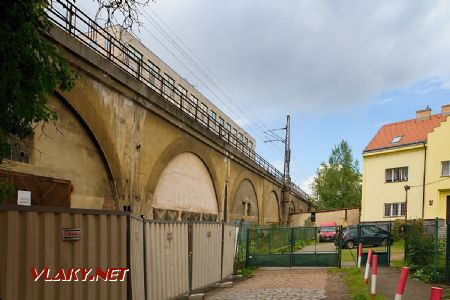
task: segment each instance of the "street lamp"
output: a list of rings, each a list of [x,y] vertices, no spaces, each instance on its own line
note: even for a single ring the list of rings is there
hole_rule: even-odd
[[[407,185],[404,186],[405,192],[405,220],[407,220],[407,212],[408,196],[408,190],[410,190],[411,186]]]

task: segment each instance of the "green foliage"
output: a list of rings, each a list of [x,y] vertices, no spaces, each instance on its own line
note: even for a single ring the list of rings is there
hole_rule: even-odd
[[[401,239],[404,239],[404,235],[405,221],[404,219],[396,219],[394,222],[392,229],[392,234],[395,241],[397,241]]]
[[[1,203],[14,197],[16,190],[14,186],[8,183],[0,182],[0,203]]]
[[[356,207],[360,207],[361,195],[361,188],[360,183],[361,175],[359,171],[359,162],[353,158],[352,151],[347,142],[343,140],[333,149],[331,154],[327,163],[323,162],[317,171],[316,176],[312,185],[314,199],[320,209],[334,209]]]
[[[241,275],[245,277],[251,277],[256,269],[256,267],[243,267],[238,269],[237,269],[235,273],[237,275]]]
[[[68,90],[73,87],[76,76],[67,63],[54,46],[49,43],[46,36],[52,26],[45,16],[45,10],[48,4],[46,0],[30,0],[26,1],[8,1],[0,3],[0,51],[2,55],[0,62],[0,159],[9,156],[12,138],[22,140],[32,133],[35,125],[39,122],[56,121],[56,114],[49,109],[46,103],[46,95],[53,93],[55,89]]]

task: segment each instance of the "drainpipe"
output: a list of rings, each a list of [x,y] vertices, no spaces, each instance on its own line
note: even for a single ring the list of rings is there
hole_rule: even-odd
[[[422,212],[422,219],[424,219],[425,199],[425,191],[426,173],[426,168],[427,154],[427,150],[426,143],[424,143],[424,161],[423,178],[423,195]]]

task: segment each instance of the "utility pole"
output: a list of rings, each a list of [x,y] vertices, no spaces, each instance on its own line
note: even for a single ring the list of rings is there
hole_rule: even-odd
[[[405,192],[405,220],[407,220],[407,211],[408,207],[407,209],[408,203],[408,191],[410,190],[411,186],[407,185],[404,186]]]
[[[290,117],[291,116],[287,115],[286,123],[286,127],[275,129],[269,130],[265,133],[269,135],[269,139],[264,141],[265,143],[272,142],[281,142],[285,144],[284,169],[283,177],[282,196],[281,202],[282,218],[282,225],[287,225],[289,212],[288,209],[288,205],[290,201],[290,189],[291,185],[290,170],[290,156],[291,152],[290,145]],[[283,138],[276,134],[276,132],[281,130],[285,130],[285,137]]]

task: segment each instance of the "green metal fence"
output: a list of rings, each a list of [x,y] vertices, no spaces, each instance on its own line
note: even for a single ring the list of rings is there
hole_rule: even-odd
[[[449,246],[449,233],[444,220],[436,219],[433,221],[413,220],[409,220],[403,224],[402,233],[404,241],[404,259],[401,263],[409,266],[413,276],[417,277],[426,281],[443,282],[450,282],[450,277],[449,262],[450,258],[447,250]]]
[[[253,266],[278,267],[307,266],[340,267],[341,255],[340,247],[338,242],[318,243],[318,227],[288,227],[286,228],[247,228],[246,241],[246,266]],[[336,227],[336,236],[339,240],[342,231],[341,227]]]

